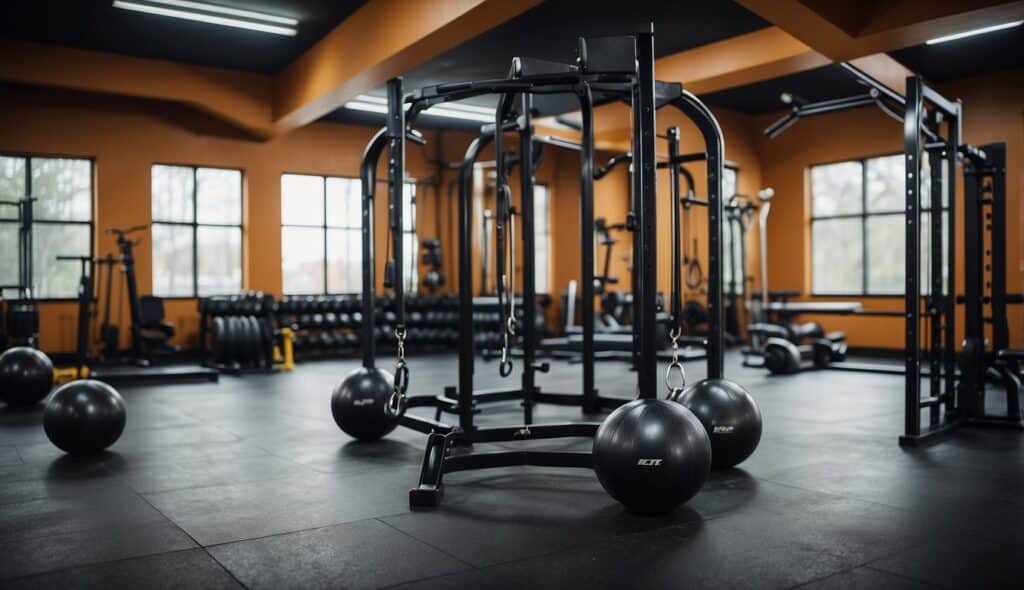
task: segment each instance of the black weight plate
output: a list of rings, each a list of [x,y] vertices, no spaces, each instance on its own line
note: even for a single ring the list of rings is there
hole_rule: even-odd
[[[252,362],[257,365],[262,366],[264,360],[263,349],[263,342],[262,331],[260,327],[260,321],[258,317],[254,316],[250,316],[252,357]]]
[[[225,352],[225,360],[229,363],[233,363],[238,361],[238,345],[240,341],[239,335],[240,327],[239,316],[228,316],[227,321]]]
[[[213,360],[217,363],[224,363],[224,354],[226,323],[224,317],[214,317],[212,323],[210,348]]]
[[[259,361],[259,353],[261,336],[255,317],[250,315],[245,317],[246,325],[246,361],[252,365],[258,365]]]
[[[236,344],[236,356],[239,363],[246,366],[250,364],[251,350],[251,342],[250,328],[248,316],[243,315],[238,317],[238,328]]]
[[[268,319],[264,318],[259,320],[259,324],[261,335],[261,344],[262,356],[265,362],[268,366],[272,364],[273,356],[274,333],[273,327]]]

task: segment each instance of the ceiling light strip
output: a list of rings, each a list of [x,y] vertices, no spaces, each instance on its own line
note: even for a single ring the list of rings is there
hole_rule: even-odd
[[[121,0],[114,0],[113,7],[139,12],[212,24],[276,34],[286,36],[294,36],[298,31],[294,28],[267,24],[226,17],[204,14]]]
[[[195,2],[187,0],[146,0],[146,4],[159,4],[182,8],[229,15],[275,23],[286,25],[295,26],[299,23],[298,19],[273,15],[254,11],[234,8],[200,2]]]
[[[932,39],[926,41],[926,45],[933,45],[974,36],[1012,28],[1024,24],[1024,20],[1018,20],[1012,22],[1004,23],[962,32]]]

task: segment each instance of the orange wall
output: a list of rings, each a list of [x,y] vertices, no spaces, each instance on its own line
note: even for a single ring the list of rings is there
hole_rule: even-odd
[[[147,224],[150,220],[150,168],[155,162],[240,168],[244,174],[244,288],[281,295],[280,235],[280,175],[285,172],[349,176],[358,176],[359,162],[374,128],[317,123],[265,142],[236,137],[231,130],[201,114],[172,104],[63,91],[6,86],[0,94],[0,152],[32,153],[92,157],[95,163],[94,216],[97,238],[94,251],[100,255],[114,250],[114,241],[101,233],[104,228]],[[70,351],[74,348],[77,310],[73,302],[45,303],[41,309],[41,346],[48,351]],[[174,299],[166,301],[167,316],[180,333],[176,343],[193,346],[198,323],[195,299]],[[413,178],[425,178],[435,172],[426,159],[435,155],[435,146],[421,148],[409,143],[406,167]],[[151,292],[151,251],[148,234],[143,234],[143,244],[136,250],[138,284],[142,295]],[[423,222],[422,237],[434,237],[434,191],[422,189],[417,214]],[[378,282],[382,277],[386,208],[385,198],[377,198]],[[463,134],[445,134],[444,157],[460,157],[468,138]],[[452,248],[444,243],[448,277],[454,277]],[[120,326],[128,326],[126,304]]]
[[[764,183],[775,188],[776,194],[768,228],[769,284],[772,290],[795,289],[806,295],[810,294],[811,281],[808,168],[815,164],[903,152],[902,126],[876,109],[867,108],[802,120],[776,139],[768,139],[760,132],[779,115],[760,116],[750,123],[761,159]],[[1021,221],[1024,217],[1024,122],[1024,69],[937,86],[946,96],[963,99],[965,111],[963,125],[964,141],[977,145],[999,141],[1007,143],[1007,204],[1011,214],[1007,220],[1008,291],[1022,291]],[[851,345],[896,348],[902,348],[902,320],[895,318],[825,316],[808,318],[822,321],[830,329],[846,331]],[[853,298],[861,301],[866,309],[902,310],[903,300],[899,297]],[[1024,341],[1020,328],[1024,315],[1019,307],[1010,309],[1011,341],[1019,347]],[[958,254],[958,290],[963,291],[962,255]],[[962,198],[962,175],[957,174],[958,198]],[[962,232],[957,232],[958,250],[962,250]],[[962,207],[958,207],[957,214],[962,221]],[[817,300],[836,299],[821,297]]]

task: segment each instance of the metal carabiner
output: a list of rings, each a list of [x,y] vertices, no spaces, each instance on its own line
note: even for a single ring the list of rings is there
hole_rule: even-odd
[[[508,377],[511,373],[513,368],[513,364],[510,357],[508,337],[508,333],[505,331],[503,345],[501,351],[501,356],[499,364],[499,375],[502,377]]]
[[[408,386],[409,376],[409,370],[407,364],[401,359],[396,363],[392,395],[390,394],[386,408],[387,414],[393,418],[399,417],[404,413],[406,406],[406,394]]]
[[[685,388],[686,380],[685,371],[681,363],[677,360],[673,360],[668,367],[665,376],[665,384],[669,392],[667,399],[675,401]],[[672,384],[672,378],[673,368],[679,373],[679,385],[677,386]]]

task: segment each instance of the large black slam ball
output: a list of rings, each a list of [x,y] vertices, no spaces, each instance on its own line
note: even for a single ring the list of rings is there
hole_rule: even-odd
[[[11,405],[27,405],[36,404],[48,395],[53,385],[53,365],[49,358],[41,351],[28,347],[14,347],[0,354],[0,401],[4,401]]]
[[[758,446],[762,432],[762,416],[752,396],[741,385],[726,379],[705,379],[686,389],[676,400],[693,412],[705,427],[711,441],[713,464],[714,468],[727,468],[735,466],[749,457]]]
[[[619,407],[606,418],[597,431],[593,446],[593,462],[598,479],[609,494],[632,511],[644,514],[659,514],[668,512],[695,495],[706,481],[711,465],[711,448],[707,433],[697,418],[682,405],[658,399],[639,399]]]
[[[54,445],[72,455],[87,455],[99,453],[117,441],[124,429],[126,422],[126,411],[123,398],[114,388],[102,382],[88,379],[69,382],[56,390],[45,408],[43,422],[46,435]]]
[[[392,431],[397,425],[397,419],[388,414],[387,405],[394,388],[393,375],[379,368],[369,369],[361,367],[348,374],[335,388],[332,395],[331,406],[333,418],[342,431],[359,440],[368,441],[377,440]]]

